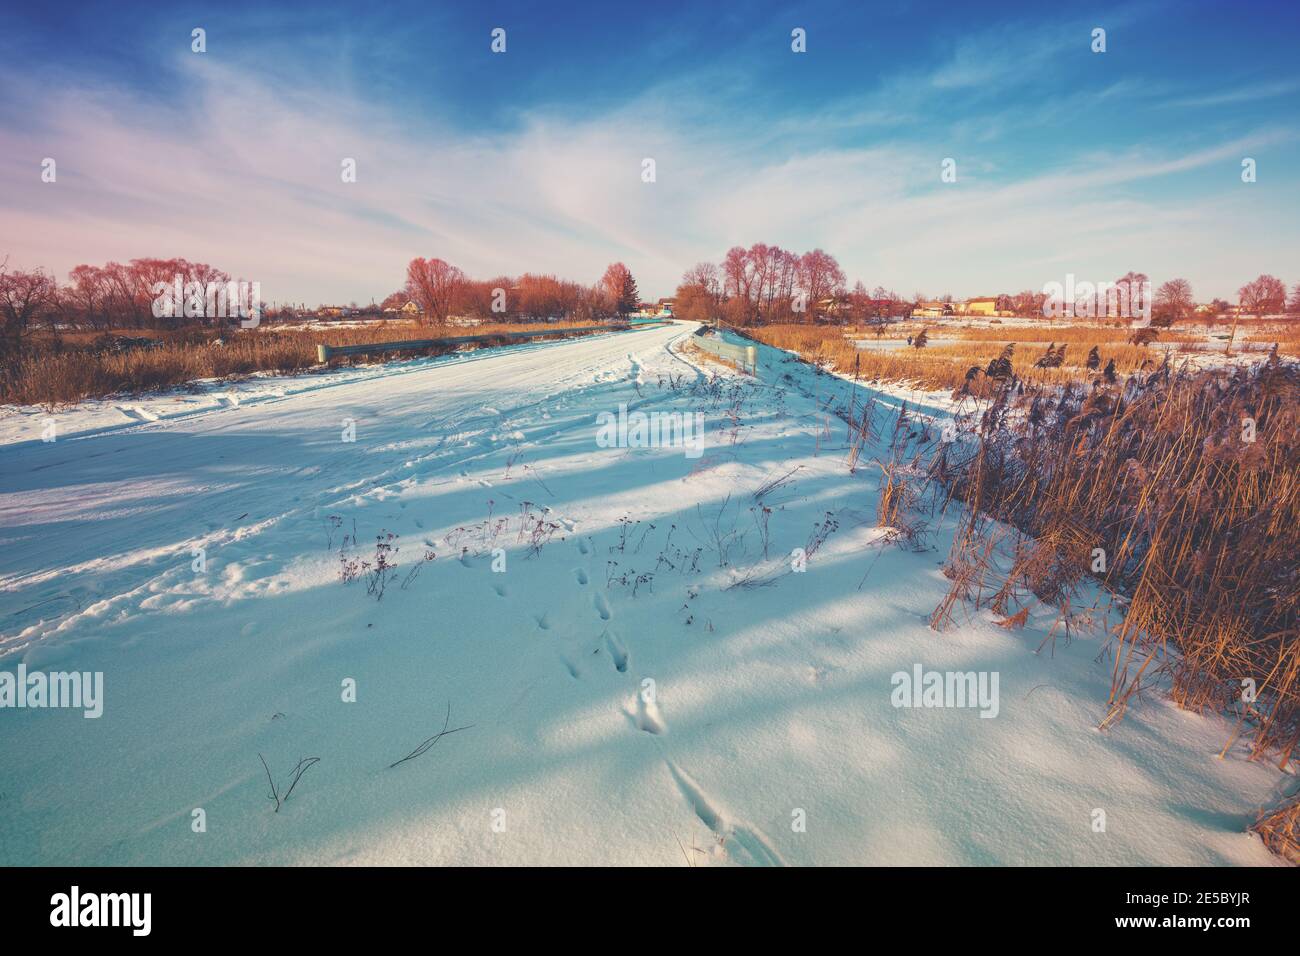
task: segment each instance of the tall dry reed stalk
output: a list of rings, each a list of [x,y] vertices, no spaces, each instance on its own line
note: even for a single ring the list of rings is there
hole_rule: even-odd
[[[1221,371],[1169,367],[1111,383],[1099,375],[1086,385],[1029,386],[1014,376],[994,382],[985,369],[973,376],[993,389],[991,399],[965,384],[957,390],[959,438],[941,442],[896,424],[881,498],[881,524],[900,525],[899,461],[923,462],[928,489],[910,492],[909,503],[929,499],[931,508],[963,505],[945,569],[952,586],[931,617],[932,626],[943,630],[963,603],[1004,616],[1003,627],[1022,626],[1032,605],[1050,609],[1057,619],[1044,645],[1064,626],[1067,639],[1078,615],[1104,620],[1111,638],[1103,651],[1112,671],[1105,727],[1115,724],[1146,688],[1160,688],[1185,709],[1232,715],[1237,726],[1223,750],[1243,739],[1252,759],[1273,759],[1285,770],[1300,741],[1300,366],[1274,353],[1260,366]],[[1298,811],[1293,805],[1262,818],[1256,829],[1283,852],[1294,852]],[[1082,583],[1090,577],[1100,584],[1089,608]]]

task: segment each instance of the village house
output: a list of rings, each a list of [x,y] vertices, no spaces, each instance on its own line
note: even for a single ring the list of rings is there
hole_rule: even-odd
[[[824,316],[832,319],[837,318],[847,311],[848,305],[847,300],[839,296],[830,296],[817,301],[815,311],[815,316]]]
[[[1196,315],[1207,318],[1211,318],[1220,315],[1231,317],[1238,317],[1247,313],[1242,312],[1240,305],[1228,304],[1222,308],[1216,308],[1215,303],[1211,302],[1198,305],[1195,310]]]
[[[997,297],[980,297],[966,300],[961,307],[961,313],[969,315],[994,316],[999,314]]]
[[[952,303],[938,300],[926,300],[919,303],[912,310],[912,317],[931,318],[939,318],[955,314]]]

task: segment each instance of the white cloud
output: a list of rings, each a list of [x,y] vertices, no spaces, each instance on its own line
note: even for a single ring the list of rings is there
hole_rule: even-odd
[[[1240,216],[1224,215],[1224,203],[1177,196],[1151,186],[1173,176],[1222,166],[1228,184],[1243,150],[1287,139],[1289,130],[1181,153],[1082,154],[1068,166],[1013,180],[986,157],[961,157],[957,185],[939,183],[939,162],[948,153],[933,131],[856,146],[831,145],[816,136],[820,115],[811,113],[796,126],[768,120],[760,103],[743,116],[728,110],[706,123],[707,109],[683,102],[684,85],[653,91],[609,114],[580,118],[548,112],[526,116],[513,132],[469,135],[423,117],[394,116],[360,99],[298,83],[268,85],[251,71],[192,66],[179,106],[164,107],[118,90],[40,94],[39,122],[24,130],[0,132],[0,208],[5,224],[0,246],[20,266],[45,265],[63,274],[76,263],[168,254],[201,259],[261,283],[266,299],[283,301],[370,300],[397,288],[411,255],[441,256],[481,277],[541,270],[593,283],[612,259],[628,261],[647,295],[670,293],[682,271],[700,259],[719,260],[729,245],[766,241],[801,250],[819,246],[837,255],[850,277],[899,290],[975,294],[1035,287],[1065,271],[1109,277],[1137,267],[1158,275],[1164,249],[1181,251],[1167,268],[1193,279],[1202,295],[1227,293],[1244,279],[1221,274],[1217,246],[1238,239],[1268,268],[1284,272],[1296,238],[1294,219],[1260,212],[1268,231]],[[58,184],[39,182],[39,160],[58,158]],[[340,182],[340,160],[357,159],[358,183]],[[880,116],[831,103],[827,117]],[[641,182],[641,160],[656,159],[658,182]]]

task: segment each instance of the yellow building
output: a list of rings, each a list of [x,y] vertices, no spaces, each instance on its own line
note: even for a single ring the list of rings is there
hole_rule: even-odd
[[[997,303],[997,298],[978,298],[967,300],[963,307],[964,313],[974,315],[993,316],[998,314]]]

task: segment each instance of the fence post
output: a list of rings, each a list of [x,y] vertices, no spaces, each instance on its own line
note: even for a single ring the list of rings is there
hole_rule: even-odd
[[[321,364],[328,362],[330,355],[330,347],[324,344],[318,344],[317,350],[318,354],[318,360]]]
[[[746,357],[752,374],[756,375],[757,373],[756,347],[751,345],[746,348]]]

